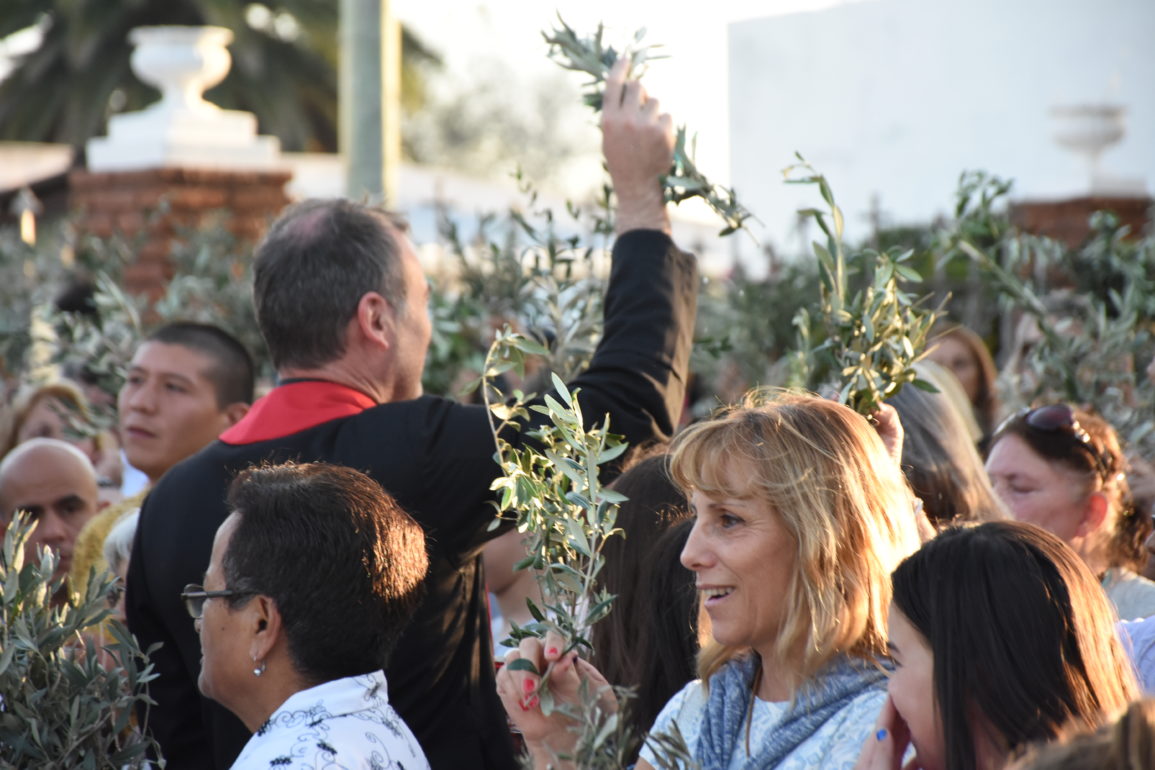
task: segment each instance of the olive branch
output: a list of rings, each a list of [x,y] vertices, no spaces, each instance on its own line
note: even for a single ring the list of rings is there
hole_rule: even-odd
[[[0,767],[47,767],[136,768],[150,766],[145,754],[156,746],[145,732],[132,729],[133,708],[154,703],[147,693],[147,683],[156,678],[152,665],[122,622],[109,618],[107,597],[117,578],[107,571],[93,572],[84,595],[68,594],[61,603],[52,601],[67,590],[64,576],[54,576],[60,557],[51,549],[45,549],[38,559],[25,559],[25,547],[37,523],[24,512],[18,512],[4,534],[0,565]],[[100,648],[91,634],[102,627],[113,640]]]
[[[1020,311],[1036,320],[1041,339],[1019,363],[1030,379],[1007,367],[1000,375],[1000,388],[1009,407],[1055,400],[1094,407],[1117,431],[1132,460],[1143,460],[1155,452],[1155,421],[1150,417],[1155,398],[1153,384],[1141,373],[1155,349],[1155,233],[1136,239],[1111,213],[1099,212],[1090,217],[1091,237],[1074,250],[1048,238],[1026,234],[1013,228],[1005,211],[999,208],[1010,190],[1010,183],[982,172],[967,172],[960,180],[956,206],[956,221],[939,233],[939,249],[944,259],[965,258],[977,266],[1005,309]],[[1064,283],[1074,283],[1075,315],[1060,318],[1047,307],[1047,276],[1053,273]]]
[[[623,532],[616,525],[617,507],[626,497],[601,485],[599,467],[619,457],[628,447],[621,437],[609,432],[608,418],[598,427],[585,429],[580,403],[556,374],[550,375],[557,397],[546,393],[538,402],[529,402],[526,395],[517,389],[508,403],[493,380],[510,369],[523,370],[526,355],[548,355],[543,345],[506,328],[498,334],[486,358],[483,387],[487,407],[497,422],[490,421],[497,449],[495,457],[503,473],[490,487],[500,495],[496,505],[499,516],[514,514],[518,531],[526,535],[527,556],[514,569],[534,569],[541,590],[542,607],[530,600],[528,606],[537,623],[513,630],[514,640],[555,630],[566,639],[567,651],[577,648],[590,651],[589,628],[608,613],[614,598],[604,591],[597,591],[597,577],[604,562],[601,552],[606,540]],[[515,448],[504,437],[504,433],[537,414],[547,419],[524,434],[529,441]]]
[[[598,586],[597,578],[604,564],[603,549],[609,538],[624,535],[616,525],[618,507],[626,497],[601,485],[600,468],[620,457],[628,445],[609,430],[609,418],[587,430],[578,397],[556,374],[551,374],[555,395],[546,394],[538,401],[516,388],[509,399],[496,387],[496,378],[510,371],[523,373],[528,357],[549,355],[545,346],[506,327],[497,335],[486,357],[482,386],[502,474],[490,486],[497,493],[495,529],[505,517],[515,516],[517,529],[525,536],[526,556],[514,569],[533,569],[541,595],[541,605],[526,598],[534,622],[520,627],[514,624],[510,635],[515,639],[544,636],[551,629],[566,639],[563,655],[571,651],[591,652],[590,628],[610,613],[615,597]],[[556,702],[548,686],[551,669],[539,673],[531,661],[519,657],[508,664],[511,670],[527,670],[542,677],[537,692],[544,715],[558,710],[574,719],[575,746],[571,753],[557,757],[594,770],[620,768],[633,759],[625,754],[634,741],[619,710],[608,709],[601,694],[583,682],[576,705]],[[689,768],[695,766],[680,733],[652,737],[660,768]],[[519,430],[534,414],[547,419],[524,434],[528,441],[517,448],[504,438],[508,430]],[[634,695],[629,688],[613,687],[617,704],[627,704]]]
[[[923,302],[902,289],[904,284],[919,284],[923,278],[908,263],[914,251],[864,249],[848,253],[843,243],[844,219],[826,179],[797,154],[798,162],[783,171],[787,183],[816,185],[828,209],[807,208],[798,213],[813,218],[826,237],[826,244],[815,241],[812,246],[820,266],[820,326],[816,329],[805,306],[799,309],[794,320],[801,341],[796,363],[803,377],[827,374],[840,383],[837,399],[863,415],[870,415],[908,383],[931,391],[934,387],[918,379],[913,365],[923,356],[929,331],[941,313],[941,307],[927,310]],[[814,343],[814,333],[817,329],[821,341]],[[855,291],[851,287],[856,281],[863,285]]]
[[[559,27],[541,34],[549,47],[549,57],[564,69],[584,73],[592,78],[585,86],[583,101],[596,112],[602,110],[605,83],[610,71],[619,58],[627,57],[630,63],[626,77],[640,77],[648,61],[666,57],[654,56],[651,52],[658,46],[642,46],[645,29],[637,30],[631,43],[620,51],[604,42],[604,25],[599,24],[595,33],[589,37],[579,36],[559,15]],[[685,125],[677,128],[673,166],[661,180],[666,201],[677,204],[691,198],[700,197],[725,223],[720,235],[724,236],[745,228],[746,221],[752,218],[751,213],[739,203],[733,190],[713,183],[698,168],[693,158],[696,153],[696,138],[689,138]]]

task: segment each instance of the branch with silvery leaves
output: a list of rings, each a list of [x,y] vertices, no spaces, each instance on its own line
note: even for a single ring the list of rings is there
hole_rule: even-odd
[[[647,62],[663,57],[650,53],[658,46],[642,46],[645,29],[637,30],[631,44],[620,51],[604,42],[604,27],[601,23],[592,37],[582,38],[558,16],[560,27],[542,34],[550,48],[548,56],[565,69],[585,73],[593,79],[588,83],[582,100],[596,112],[602,108],[606,80],[612,67],[622,56],[630,59],[627,78],[636,79],[643,74]],[[666,201],[677,204],[691,198],[700,197],[726,224],[719,234],[724,236],[745,228],[747,220],[754,216],[738,202],[733,190],[712,183],[697,167],[693,159],[696,149],[694,139],[688,137],[686,126],[677,128],[673,167],[661,180]]]
[[[798,163],[784,170],[787,183],[816,185],[829,211],[811,208],[798,213],[812,217],[826,236],[826,245],[816,241],[812,244],[821,268],[820,312],[823,341],[816,346],[810,342],[811,322],[806,308],[801,309],[795,319],[803,350],[802,361],[806,369],[823,359],[839,382],[838,401],[869,417],[907,384],[933,391],[934,387],[918,379],[913,365],[924,356],[929,330],[941,313],[941,308],[929,309],[923,306],[924,300],[912,297],[899,283],[918,284],[923,278],[907,263],[914,252],[877,251],[870,249],[847,253],[843,243],[844,220],[827,180],[798,155]],[[853,278],[861,278],[862,288],[852,292],[851,285]]]

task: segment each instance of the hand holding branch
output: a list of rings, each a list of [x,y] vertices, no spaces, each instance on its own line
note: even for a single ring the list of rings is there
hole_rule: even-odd
[[[640,81],[627,79],[628,60],[620,59],[611,70],[607,80],[602,112],[603,152],[617,198],[616,230],[620,234],[633,229],[654,229],[669,233],[670,227],[661,180],[673,163],[675,132],[671,115],[661,112],[658,100],[649,97]]]
[[[601,707],[607,711],[616,711],[617,702],[612,689],[599,671],[572,651],[563,653],[565,646],[560,635],[549,631],[544,639],[528,638],[522,640],[518,649],[508,653],[503,668],[497,673],[497,691],[512,722],[522,733],[536,769],[577,767],[571,762],[559,761],[559,757],[571,755],[577,739],[576,720],[571,714],[581,699],[583,687],[590,688],[599,698]],[[543,676],[553,707],[547,716],[542,707]],[[526,661],[532,665],[516,664],[518,660]]]

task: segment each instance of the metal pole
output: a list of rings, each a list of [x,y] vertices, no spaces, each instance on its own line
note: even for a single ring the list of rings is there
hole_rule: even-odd
[[[383,201],[391,205],[396,201],[396,177],[400,154],[400,82],[401,40],[399,24],[392,13],[389,0],[340,0],[340,82],[339,91],[340,145],[346,171],[346,193],[350,198]]]

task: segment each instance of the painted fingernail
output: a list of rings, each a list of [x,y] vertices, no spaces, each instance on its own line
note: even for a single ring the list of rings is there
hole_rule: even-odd
[[[555,647],[548,647],[545,653],[549,656],[557,656],[559,650]]]
[[[523,702],[519,702],[519,706],[522,711],[528,711],[529,707]]]
[[[526,694],[534,693],[535,688],[535,684],[530,680],[527,679],[523,681],[523,689]]]
[[[535,708],[539,705],[539,700],[537,696],[532,696],[529,700],[527,704],[527,708]]]
[[[877,730],[875,737],[877,741],[882,741],[888,736],[888,731],[884,728]]]

